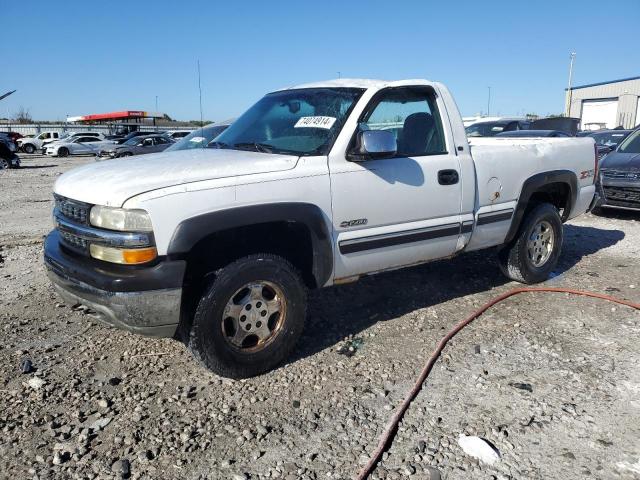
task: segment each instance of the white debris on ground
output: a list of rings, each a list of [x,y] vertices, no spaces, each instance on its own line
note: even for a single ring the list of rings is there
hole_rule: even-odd
[[[468,436],[461,434],[458,439],[458,444],[466,454],[471,456],[489,465],[493,465],[500,460],[499,452],[492,447],[486,440],[476,436]]]

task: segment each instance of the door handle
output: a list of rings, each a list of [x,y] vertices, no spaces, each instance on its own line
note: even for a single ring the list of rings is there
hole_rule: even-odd
[[[445,170],[440,170],[438,173],[438,183],[441,185],[450,185],[457,184],[459,180],[459,176],[457,171],[453,169],[447,169]]]

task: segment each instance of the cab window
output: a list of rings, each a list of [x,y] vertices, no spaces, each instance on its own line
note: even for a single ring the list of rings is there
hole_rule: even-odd
[[[376,97],[361,119],[360,130],[386,130],[392,132],[396,138],[397,144],[397,157],[410,157],[442,154],[446,153],[444,137],[444,132],[433,89],[429,87],[402,87],[385,90]]]

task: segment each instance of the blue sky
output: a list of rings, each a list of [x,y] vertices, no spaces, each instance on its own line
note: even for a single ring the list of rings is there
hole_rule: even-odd
[[[341,76],[391,79],[426,78],[447,83],[464,115],[486,112],[488,85],[492,91],[491,114],[562,113],[570,52],[577,52],[573,85],[590,83],[640,75],[640,51],[637,47],[640,1],[488,1],[315,1],[164,1],[60,2],[55,9],[50,1],[3,1],[0,37],[0,90],[19,89],[15,94],[0,102],[0,117],[13,114],[23,105],[35,119],[54,120],[76,115],[127,109],[155,110],[155,98],[157,94],[159,110],[179,119],[199,119],[196,60],[201,62],[204,118],[217,121],[238,115],[266,92],[289,85]]]

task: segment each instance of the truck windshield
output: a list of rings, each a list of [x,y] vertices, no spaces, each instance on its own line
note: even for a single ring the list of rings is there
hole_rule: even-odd
[[[640,129],[637,129],[626,138],[622,143],[618,149],[618,153],[640,153]]]
[[[327,154],[353,106],[363,93],[364,89],[350,88],[308,88],[280,91],[266,95],[247,111],[226,130],[215,139],[209,146],[213,148],[225,148],[297,155],[323,155]]]

